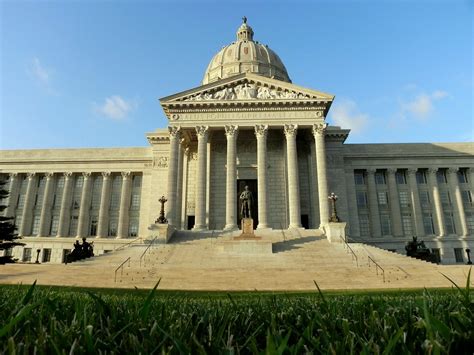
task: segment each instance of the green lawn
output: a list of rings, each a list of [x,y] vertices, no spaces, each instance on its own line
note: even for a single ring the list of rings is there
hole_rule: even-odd
[[[469,287],[449,290],[388,291],[372,292],[318,292],[316,285],[314,293],[265,293],[257,292],[231,293],[88,289],[50,287],[0,286],[1,321],[0,330],[0,352],[9,353],[67,354],[74,353],[267,353],[295,354],[308,353],[440,353],[471,354],[474,349],[474,302]]]

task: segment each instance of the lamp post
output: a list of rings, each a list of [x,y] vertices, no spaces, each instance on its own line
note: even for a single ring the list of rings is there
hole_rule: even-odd
[[[336,204],[338,197],[333,191],[328,198],[328,199],[332,201],[332,214],[330,218],[329,217],[329,222],[334,222],[336,223],[341,221],[337,215]]]
[[[467,254],[468,260],[467,264],[470,265],[472,264],[472,262],[470,258],[470,249],[468,248],[465,250]]]
[[[35,264],[39,264],[39,255],[41,251],[41,249],[37,249],[36,252],[37,250],[37,254]]]
[[[163,195],[159,200],[159,201],[161,204],[160,216],[159,217],[155,222],[156,223],[162,224],[166,224],[168,222],[166,218],[165,217],[164,204],[168,201]]]

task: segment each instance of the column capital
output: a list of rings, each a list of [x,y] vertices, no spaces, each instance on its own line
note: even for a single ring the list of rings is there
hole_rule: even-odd
[[[399,169],[395,168],[391,167],[392,168],[387,168],[387,172],[392,175],[394,175],[397,171]]]
[[[255,125],[255,134],[257,138],[266,137],[268,132],[268,125]]]
[[[436,175],[438,171],[438,168],[428,168],[428,173],[434,175]]]
[[[366,170],[369,175],[374,175],[377,169],[373,168],[369,168],[367,169]]]
[[[208,133],[208,126],[196,126],[195,129],[198,136],[198,139],[207,139]]]
[[[44,176],[47,178],[45,179],[51,179],[54,175],[54,173],[52,172],[47,172],[45,174],[44,172]]]
[[[72,176],[72,172],[68,171],[70,172],[64,172],[63,174],[66,179],[68,179]]]
[[[459,170],[459,168],[455,168],[451,167],[447,169],[447,173],[450,174],[457,174]]]
[[[131,172],[129,171],[123,171],[125,172],[121,172],[122,178],[125,180],[129,178],[131,174]]]
[[[82,172],[82,174],[84,178],[85,179],[89,179],[91,176],[91,172]]]
[[[28,172],[27,175],[28,179],[30,179],[30,180],[34,178],[36,175],[36,173],[34,172]]]
[[[170,135],[170,138],[175,138],[180,139],[181,131],[181,127],[179,126],[168,126],[168,131]]]
[[[407,171],[408,175],[416,175],[416,174],[418,170],[417,168],[408,168]]]
[[[298,126],[297,124],[285,124],[284,127],[284,133],[287,138],[292,138],[296,137]]]
[[[313,124],[312,130],[313,134],[316,138],[317,135],[324,135],[327,129],[328,125],[327,123],[320,123],[316,124]]]
[[[110,178],[111,174],[111,172],[109,171],[105,171],[101,173],[103,177],[104,180]]]
[[[233,138],[237,137],[238,133],[238,125],[225,125],[225,134],[227,138]]]
[[[13,173],[9,173],[9,179],[16,179],[18,177],[18,173],[16,172],[11,172]]]

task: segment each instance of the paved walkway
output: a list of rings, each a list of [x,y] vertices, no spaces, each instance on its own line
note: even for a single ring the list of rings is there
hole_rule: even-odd
[[[317,231],[274,231],[261,234],[263,240],[271,241],[273,245],[273,254],[252,254],[224,251],[223,245],[232,238],[215,232],[198,235],[183,232],[176,236],[170,244],[156,244],[146,250],[146,245],[137,245],[88,260],[67,265],[41,264],[17,264],[0,266],[0,284],[30,284],[36,280],[38,284],[114,288],[152,288],[161,277],[160,289],[191,290],[249,290],[302,291],[315,290],[315,280],[321,289],[381,289],[448,287],[453,286],[443,273],[464,287],[469,267],[465,265],[436,265],[359,243],[350,244],[352,251],[340,244],[331,244]],[[117,272],[117,268],[124,260],[129,260]]]

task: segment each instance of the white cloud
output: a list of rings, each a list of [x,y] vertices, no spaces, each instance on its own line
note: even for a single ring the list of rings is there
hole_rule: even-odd
[[[360,112],[355,102],[351,100],[343,100],[334,104],[330,112],[332,113],[332,119],[335,124],[344,128],[348,128],[352,130],[352,133],[357,134],[364,130],[367,125],[369,121],[369,115]]]
[[[135,109],[137,105],[135,101],[131,100],[128,101],[117,95],[106,98],[104,103],[98,107],[96,107],[96,111],[103,115],[115,120],[122,120],[126,118],[129,113]]]
[[[401,102],[401,108],[402,114],[407,113],[411,114],[414,117],[421,120],[426,120],[434,111],[434,102],[442,99],[447,97],[448,93],[441,90],[437,90],[430,94],[423,93],[418,95],[413,99],[406,102]]]
[[[57,91],[52,88],[53,69],[45,67],[37,57],[34,57],[31,61],[29,65],[27,70],[29,74],[33,79],[33,80],[37,82],[40,87],[50,94],[57,94]]]

